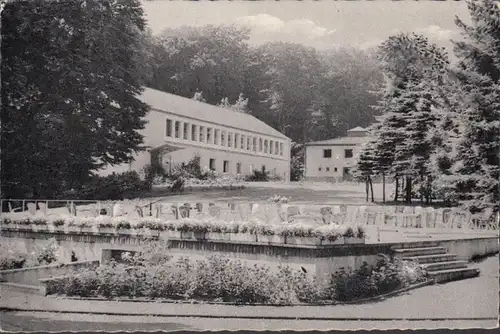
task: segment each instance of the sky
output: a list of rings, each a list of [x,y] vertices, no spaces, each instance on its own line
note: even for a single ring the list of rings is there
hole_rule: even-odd
[[[176,28],[186,25],[195,26],[227,24],[238,24],[247,25],[252,28],[251,43],[258,44],[273,41],[293,42],[321,49],[341,47],[353,47],[368,49],[376,46],[390,36],[400,32],[414,32],[426,35],[431,41],[446,48],[451,53],[451,39],[460,39],[461,35],[454,22],[457,15],[466,22],[470,21],[465,1],[392,1],[388,0],[366,1],[292,1],[219,1],[215,2],[203,1],[199,2],[158,0],[142,0],[148,24],[155,35],[167,28]]]

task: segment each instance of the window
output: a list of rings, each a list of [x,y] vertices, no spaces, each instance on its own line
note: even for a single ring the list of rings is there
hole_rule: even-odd
[[[277,142],[275,142],[275,147],[274,154],[277,155],[279,154],[279,143]]]
[[[234,136],[234,148],[238,148],[238,145],[240,141],[240,138],[238,133],[235,133]]]
[[[225,160],[223,162],[223,171],[224,173],[228,173],[229,171],[229,161]]]
[[[225,137],[226,133],[225,131],[221,131],[221,146],[226,146]]]
[[[232,147],[232,133],[229,132],[228,135],[228,147]]]
[[[188,123],[184,123],[183,128],[184,126],[183,131],[183,139],[186,140],[188,139],[189,131],[189,125]]]
[[[212,128],[207,128],[207,143],[211,143],[212,138],[212,134],[213,130]]]
[[[220,130],[218,129],[214,129],[214,144],[216,145],[220,145],[219,140]]]
[[[262,152],[263,150],[263,142],[262,138],[259,138],[259,152]]]
[[[199,126],[199,142],[200,142],[204,143],[205,141],[204,132],[205,128],[203,126]]]
[[[269,144],[269,153],[272,154],[274,153],[274,141],[270,141]]]
[[[353,150],[351,149],[346,149],[345,152],[345,158],[352,158],[353,156]]]
[[[280,143],[280,155],[283,156],[284,154],[284,144],[282,143]]]
[[[264,153],[267,153],[265,154],[269,153],[268,150],[269,147],[268,140],[264,140]]]
[[[236,165],[236,172],[237,174],[241,174],[241,164],[239,161]]]
[[[318,171],[322,171],[322,167],[320,165],[318,168]]]
[[[334,169],[334,172],[337,172],[338,170],[338,168],[336,166]]]
[[[243,150],[245,149],[245,136],[243,135],[239,136],[241,137],[240,144],[240,149],[244,149]]]
[[[166,121],[166,136],[168,137],[172,137],[172,120],[168,119]]]
[[[247,138],[247,146],[246,148],[249,152],[251,149],[251,139],[248,135]]]
[[[197,141],[196,135],[196,131],[197,125],[194,125],[194,123],[191,127],[191,140],[193,141]]]
[[[214,171],[216,170],[215,163],[215,159],[212,159],[212,157],[209,161],[209,166],[210,170]]]
[[[326,172],[329,172],[330,170],[330,168],[328,167],[326,167]]]
[[[175,121],[175,126],[174,124],[175,128],[174,130],[175,132],[175,138],[179,138],[180,123],[179,121]]]
[[[256,152],[257,150],[257,139],[255,138],[253,138],[253,151]]]
[[[323,157],[326,158],[331,158],[332,156],[332,150],[330,149],[324,149],[323,152]]]

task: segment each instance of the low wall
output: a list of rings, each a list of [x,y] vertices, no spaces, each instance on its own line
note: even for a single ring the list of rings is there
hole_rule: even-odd
[[[97,267],[99,266],[100,261],[82,261],[80,262],[76,262],[65,264],[56,264],[44,266],[30,267],[17,269],[13,269],[0,271],[0,282],[9,282],[35,286],[39,286],[39,279],[61,276],[63,276],[82,268]]]
[[[296,269],[304,268],[309,272],[315,273],[319,277],[330,274],[342,268],[349,268],[358,269],[365,261],[369,264],[375,264],[378,258],[378,254],[391,254],[393,248],[436,246],[436,243],[448,249],[449,253],[456,253],[460,259],[469,260],[476,256],[491,254],[499,251],[498,237],[475,238],[454,240],[436,240],[396,243],[352,244],[317,246],[259,243],[250,243],[244,244],[233,241],[189,240],[168,240],[174,256],[205,257],[209,254],[217,253],[243,260],[250,264],[256,263],[273,265],[280,264],[286,264]],[[142,239],[134,236],[120,235],[92,235],[72,234],[8,230],[2,230],[2,242],[9,240],[17,244],[22,243],[26,249],[33,248],[33,244],[51,239],[57,243],[65,260],[69,261],[70,256],[73,251],[79,261],[94,261],[101,260],[103,250],[115,250],[132,251],[141,249]]]

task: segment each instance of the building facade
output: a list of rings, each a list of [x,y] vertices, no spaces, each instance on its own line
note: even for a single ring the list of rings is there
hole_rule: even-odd
[[[370,138],[367,130],[357,126],[356,128],[349,130],[347,136],[323,141],[311,142],[305,144],[305,176],[306,180],[317,181],[348,181],[352,180],[351,170],[356,164],[359,153],[362,147]]]
[[[279,176],[284,180],[288,181],[290,172],[290,155],[291,139],[251,115],[215,106],[152,89],[147,88],[140,97],[142,101],[150,106],[150,111],[146,117],[147,124],[141,132],[144,136],[144,143],[149,150],[137,154],[131,164],[109,167],[101,171],[101,175],[130,170],[139,171],[156,160],[168,171],[177,165],[185,164],[194,157],[199,155],[202,168],[208,168],[221,173],[247,175],[256,170],[264,169],[274,176]]]

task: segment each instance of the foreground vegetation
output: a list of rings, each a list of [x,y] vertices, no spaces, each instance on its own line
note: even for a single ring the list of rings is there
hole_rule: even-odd
[[[57,262],[56,251],[57,249],[55,243],[51,243],[45,247],[41,247],[30,253],[20,251],[7,245],[0,245],[0,270],[16,269],[30,267],[46,265]]]
[[[270,266],[256,264],[250,267],[242,261],[216,255],[208,257],[206,260],[192,261],[187,258],[180,258],[174,262],[165,246],[151,243],[140,253],[122,257],[121,263],[113,262],[95,269],[85,269],[64,278],[53,279],[48,286],[49,293],[70,296],[93,297],[128,297],[133,298],[140,297],[185,300],[197,300],[218,302],[249,303],[257,303],[283,305],[306,303],[316,304],[349,301],[376,296],[400,289],[416,283],[425,281],[425,274],[416,264],[383,258],[371,269],[366,263],[357,271],[342,270],[322,281],[305,270],[294,270],[287,266],[280,265],[275,270]]]

